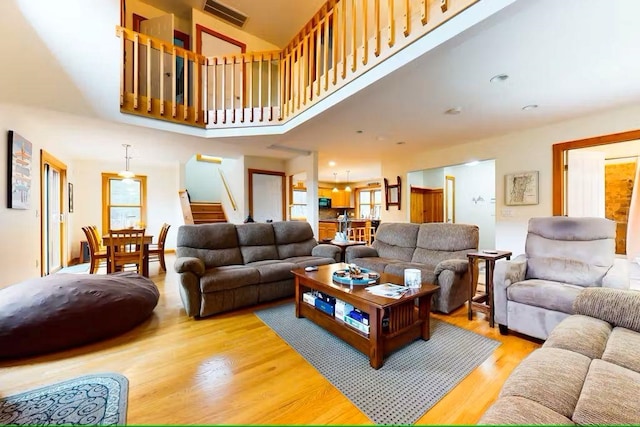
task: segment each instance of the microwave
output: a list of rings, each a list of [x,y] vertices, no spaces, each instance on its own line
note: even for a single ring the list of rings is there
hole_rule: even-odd
[[[328,198],[323,197],[319,198],[319,208],[331,208],[331,198]]]

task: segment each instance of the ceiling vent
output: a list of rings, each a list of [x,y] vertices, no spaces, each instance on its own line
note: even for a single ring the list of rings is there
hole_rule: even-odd
[[[219,2],[214,0],[206,0],[204,4],[203,10],[227,22],[242,28],[248,18],[246,15]]]

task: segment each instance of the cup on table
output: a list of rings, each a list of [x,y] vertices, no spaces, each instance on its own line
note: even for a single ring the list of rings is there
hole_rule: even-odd
[[[421,271],[418,269],[404,269],[404,285],[410,288],[421,288]]]

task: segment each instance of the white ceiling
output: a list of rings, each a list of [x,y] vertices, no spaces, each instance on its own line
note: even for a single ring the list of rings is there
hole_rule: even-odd
[[[320,180],[333,181],[335,171],[343,182],[349,169],[351,181],[380,180],[382,158],[409,156],[418,151],[464,143],[640,103],[640,0],[518,0],[482,22],[283,135],[233,137],[204,139],[213,149],[211,153],[232,157],[243,154],[290,158],[293,154],[266,149],[267,145],[276,144],[318,151]],[[65,72],[56,58],[58,52],[47,47],[32,32],[30,19],[22,15],[15,3],[28,4],[29,0],[0,1],[0,24],[9,32],[21,35],[21,43],[0,42],[4,58],[21,58],[3,63],[5,75],[21,77],[0,79],[0,102],[33,105],[80,115],[104,118],[92,96],[81,96],[87,89],[103,87],[88,81],[82,86]],[[263,29],[273,25],[274,37],[260,36],[273,41],[294,35],[316,10],[319,1],[281,0],[228,0],[227,4],[249,14],[251,24]],[[149,155],[162,159],[175,159],[175,148],[157,144]],[[79,58],[94,61],[95,49],[88,46]],[[490,77],[503,73],[510,75],[503,83],[489,83]],[[458,106],[463,110],[460,115],[445,115],[443,111]],[[99,31],[112,31],[113,23],[106,18]],[[293,12],[301,3],[307,6],[305,16]],[[102,91],[117,94],[118,81]],[[110,154],[95,148],[95,156],[106,158]],[[523,112],[522,106],[536,104],[540,108]],[[270,13],[255,12],[266,4],[271,6]],[[86,67],[84,74],[88,80],[95,67]],[[114,159],[122,159],[120,146],[112,155]],[[32,81],[39,85],[37,91],[28,90]],[[333,169],[326,164],[332,159],[339,164]],[[77,0],[76,8],[90,8]],[[112,72],[107,65],[101,78]],[[90,19],[87,25],[97,25]]]

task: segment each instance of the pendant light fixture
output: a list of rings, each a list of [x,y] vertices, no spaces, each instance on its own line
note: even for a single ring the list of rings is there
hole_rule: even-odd
[[[346,184],[345,190],[346,192],[350,192],[352,191],[349,185],[349,172],[351,171],[347,170],[346,173],[347,171],[347,186]]]
[[[336,172],[332,173],[334,174],[334,189],[333,187],[332,192],[337,192],[339,191],[337,187],[337,174]]]
[[[132,145],[128,144],[122,144],[125,149],[125,169],[119,172],[118,176],[122,177],[122,178],[130,180],[131,178],[135,177],[135,174],[129,170],[129,163],[130,157],[128,153],[129,147]]]

